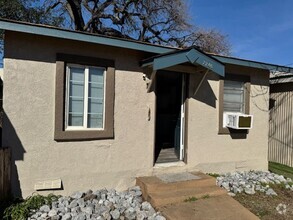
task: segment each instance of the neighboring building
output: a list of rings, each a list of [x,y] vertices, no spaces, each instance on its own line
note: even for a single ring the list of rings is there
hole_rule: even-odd
[[[277,162],[286,165],[293,167],[293,74],[291,73],[277,72],[271,75],[270,84],[270,109],[269,132],[269,161]]]
[[[268,170],[268,128],[269,70],[278,68],[282,70],[287,68],[264,63],[216,55],[209,55],[193,47],[184,50],[127,40],[65,30],[44,26],[0,20],[0,28],[5,29],[5,52],[4,65],[5,71],[3,145],[12,147],[13,173],[13,194],[26,196],[34,191],[34,187],[39,189],[60,188],[58,180],[62,180],[62,191],[56,193],[66,194],[79,189],[110,187],[122,189],[134,184],[135,177],[167,172],[193,171],[197,170],[216,173],[239,170]],[[232,112],[229,121],[225,120],[225,112]],[[239,123],[225,125],[240,117]],[[252,129],[231,129],[238,126],[248,128],[252,125]],[[244,114],[253,116],[243,117]]]

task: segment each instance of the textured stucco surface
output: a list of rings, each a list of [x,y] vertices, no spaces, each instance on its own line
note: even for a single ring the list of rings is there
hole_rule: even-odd
[[[230,135],[218,135],[218,111],[219,79],[212,74],[208,74],[208,80],[200,89],[196,97],[189,97],[188,134],[188,152],[187,164],[176,167],[163,168],[153,167],[155,92],[147,93],[142,71],[138,62],[149,55],[129,50],[125,50],[97,45],[22,34],[7,31],[6,36],[4,66],[5,64],[4,108],[5,112],[3,134],[3,145],[13,147],[13,194],[27,196],[33,192],[33,187],[36,181],[57,178],[61,178],[64,190],[55,193],[66,194],[76,190],[94,189],[104,187],[114,187],[118,189],[123,189],[134,184],[135,177],[167,172],[174,172],[190,170],[201,170],[211,172],[218,172],[231,171],[237,169],[267,169],[268,92],[260,95],[256,95],[267,89],[268,73],[247,71],[252,74],[251,81],[251,105],[250,113],[254,115],[254,127],[248,134],[246,139],[232,139]],[[54,134],[55,74],[56,70],[55,61],[56,53],[64,53],[88,56],[99,57],[106,59],[115,59],[115,89],[114,126],[115,138],[108,140],[61,142],[54,141]],[[191,88],[198,83],[199,77],[195,76],[190,79]],[[151,112],[151,120],[147,121],[149,108]]]
[[[249,75],[251,80],[250,105],[250,114],[254,115],[253,129],[250,130],[246,137],[239,137],[228,134],[222,135],[218,135],[219,111],[219,80],[212,74],[207,75],[208,83],[204,83],[196,96],[189,99],[188,154],[189,165],[197,168],[206,172],[224,172],[238,170],[247,170],[254,169],[267,170],[268,132],[268,106],[269,98],[268,75],[268,71],[263,71],[250,68],[241,68],[230,65],[226,65],[226,73]],[[195,80],[191,79],[191,91]]]

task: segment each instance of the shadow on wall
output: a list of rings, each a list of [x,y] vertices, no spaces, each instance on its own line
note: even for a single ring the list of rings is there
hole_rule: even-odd
[[[17,168],[16,161],[23,161],[24,159],[24,155],[26,152],[10,120],[6,114],[4,110],[3,111],[3,117],[2,142],[2,146],[11,148],[11,185],[12,195],[15,197],[22,197],[22,193],[20,185],[19,177]]]
[[[216,109],[216,106],[217,98],[211,86],[210,85],[209,81],[218,81],[221,79],[217,75],[211,72],[206,76],[202,82],[201,86],[200,83],[201,79],[202,80],[204,76],[204,72],[200,72],[202,73],[194,74],[190,74],[190,82],[189,84],[190,86],[188,94],[188,98],[191,98],[201,102]],[[233,139],[246,139],[247,137],[247,130],[241,130],[229,129],[229,134],[232,140]],[[216,114],[220,114],[217,111]],[[200,86],[199,88],[197,87]]]
[[[199,73],[197,74],[190,74],[189,79],[190,82],[189,85],[190,86],[188,94],[188,98],[192,98],[196,100],[206,104],[211,107],[216,108],[216,103],[217,99],[210,85],[208,80],[217,81],[220,79],[213,73],[209,73],[204,79],[202,78],[204,77],[204,73]],[[202,79],[204,80],[200,86],[200,83]]]

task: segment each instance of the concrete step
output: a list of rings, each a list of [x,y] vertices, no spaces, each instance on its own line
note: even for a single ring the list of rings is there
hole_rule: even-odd
[[[233,220],[237,219],[238,220],[259,220],[259,218],[252,213],[231,197],[227,195],[219,195],[221,196],[212,197],[205,199],[200,199],[194,202],[185,202],[172,205],[169,205],[159,208],[159,211],[165,216],[167,220],[203,220],[201,219],[208,220]]]
[[[179,191],[183,189],[186,190],[191,190],[191,191],[196,188],[199,188],[211,186],[215,186],[216,182],[215,178],[209,176],[201,173],[192,173],[199,177],[201,178],[196,180],[191,180],[176,182],[167,183],[162,181],[162,180],[155,176],[145,177],[138,177],[136,180],[136,184],[141,187],[144,199],[147,200],[147,197],[151,194],[157,192],[168,192]]]
[[[250,212],[235,200],[227,195],[227,191],[217,186],[215,178],[209,176],[201,173],[191,173],[186,174],[186,173],[163,176],[142,177],[137,178],[137,183],[141,188],[143,194],[143,198],[151,203],[156,210],[161,211],[164,216],[169,220],[178,220],[176,219],[185,220],[200,219],[217,220],[232,220],[236,219],[243,220],[254,220],[258,219],[255,215]]]
[[[153,192],[148,194],[147,200],[155,207],[161,207],[170,204],[182,203],[186,200],[194,198],[198,199],[202,199],[205,197],[212,197],[222,195],[226,195],[227,193],[226,191],[222,189],[217,186],[205,186],[201,187],[185,188],[171,190],[169,191],[159,191]]]

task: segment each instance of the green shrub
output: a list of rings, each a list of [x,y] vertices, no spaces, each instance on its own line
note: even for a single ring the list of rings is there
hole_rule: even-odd
[[[51,194],[47,195],[49,196],[44,196],[37,194],[36,194],[29,197],[22,201],[13,204],[4,210],[4,219],[20,220],[24,220],[28,218],[31,214],[36,211],[43,205],[51,205],[53,201],[57,201],[59,197],[55,195]]]

